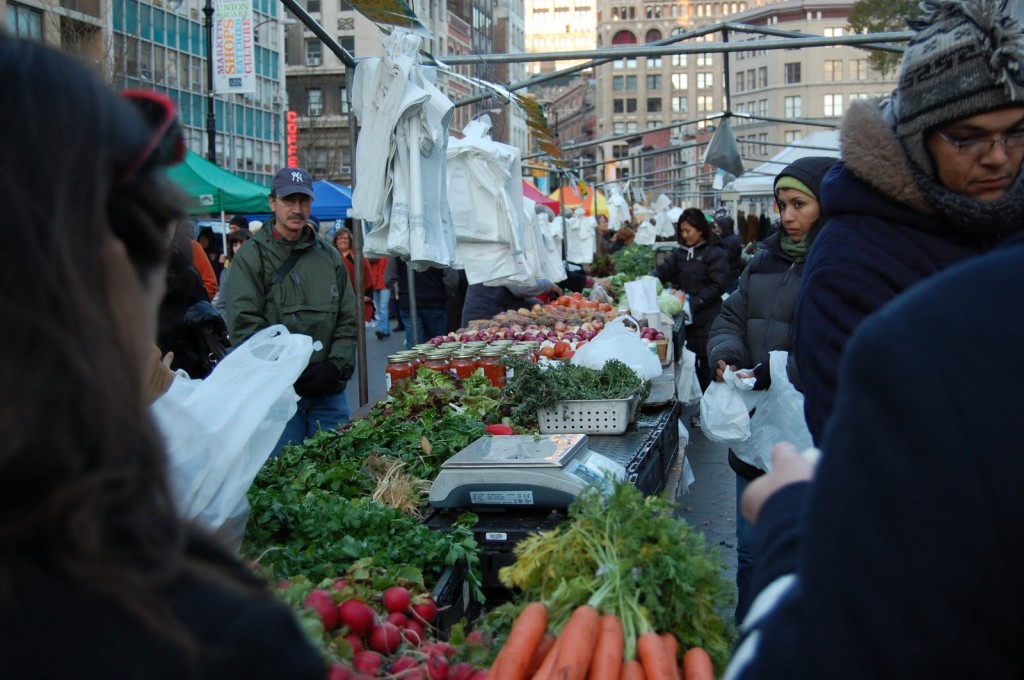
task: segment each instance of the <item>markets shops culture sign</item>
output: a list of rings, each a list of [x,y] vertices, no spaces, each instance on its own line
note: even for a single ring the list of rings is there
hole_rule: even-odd
[[[214,90],[215,94],[251,93],[256,91],[256,80],[254,50],[252,8],[250,2],[234,0],[213,0],[212,5],[214,9],[213,43],[214,73]]]

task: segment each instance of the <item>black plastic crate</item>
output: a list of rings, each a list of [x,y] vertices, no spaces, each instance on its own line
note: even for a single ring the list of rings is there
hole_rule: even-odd
[[[679,443],[678,418],[681,412],[681,404],[674,402],[658,413],[645,449],[638,451],[627,467],[627,475],[631,482],[646,495],[654,495],[660,492],[665,486],[670,468],[678,453]]]
[[[468,567],[465,562],[460,561],[454,565],[445,569],[432,592],[432,596],[439,609],[433,625],[446,635],[454,625],[464,618],[471,620],[479,614],[481,604],[476,599],[473,595],[467,579]]]

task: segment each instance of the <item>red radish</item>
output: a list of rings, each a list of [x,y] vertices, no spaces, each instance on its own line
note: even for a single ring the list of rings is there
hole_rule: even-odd
[[[447,680],[468,680],[477,671],[476,667],[469,663],[464,662],[460,662],[449,667],[447,675]]]
[[[486,432],[492,435],[510,435],[514,434],[512,428],[503,424],[493,424],[485,427]]]
[[[314,589],[305,598],[303,604],[304,607],[315,610],[319,615],[322,623],[325,630],[329,631],[334,629],[338,624],[338,610],[330,594],[326,590],[318,589]]]
[[[348,582],[345,578],[336,578],[333,584],[333,588],[336,590],[341,590],[348,586]]]
[[[291,581],[289,580],[282,580],[278,582],[276,587],[279,589],[286,589],[290,587],[291,585]]]
[[[338,606],[338,614],[341,624],[347,626],[351,632],[361,637],[367,635],[373,628],[376,622],[376,615],[372,608],[364,602],[356,598],[350,598]]]
[[[404,613],[408,611],[410,607],[411,601],[410,593],[406,588],[399,586],[395,586],[385,590],[382,596],[382,602],[387,611],[391,613]]]
[[[327,675],[327,680],[351,680],[353,674],[352,670],[343,664],[335,663],[329,667]]]
[[[436,617],[439,609],[432,599],[428,598],[423,601],[423,602],[413,605],[412,609],[416,617],[428,624],[432,623]]]
[[[364,673],[358,673],[353,676],[351,680],[373,680],[374,676]]]
[[[406,627],[409,619],[405,614],[399,613],[392,613],[387,616],[385,620],[393,624],[396,628],[403,629]]]
[[[438,653],[446,657],[452,657],[458,652],[453,646],[446,642],[435,642],[424,647],[423,651],[428,654]]]
[[[407,656],[403,656],[394,661],[391,665],[390,672],[393,675],[397,675],[407,670],[418,666],[419,662],[417,659]]]
[[[358,653],[365,650],[365,646],[361,637],[353,633],[343,636],[353,649],[353,653]]]
[[[404,629],[400,631],[403,639],[411,645],[415,647],[419,647],[425,638],[423,627],[418,621],[413,620],[409,620]]]
[[[473,630],[465,637],[465,644],[468,646],[478,646],[482,647],[486,646],[484,640],[482,632],[479,630]]]
[[[356,671],[372,676],[379,675],[382,668],[383,658],[381,655],[373,651],[364,651],[354,655],[353,660],[353,666]]]
[[[427,673],[431,680],[446,680],[448,673],[448,661],[446,657],[440,654],[431,654],[427,662]]]
[[[391,654],[398,648],[401,643],[402,639],[398,628],[391,623],[386,621],[375,625],[370,635],[369,643],[372,650],[385,654]]]
[[[487,680],[488,676],[488,669],[483,669],[477,671],[469,680]]]

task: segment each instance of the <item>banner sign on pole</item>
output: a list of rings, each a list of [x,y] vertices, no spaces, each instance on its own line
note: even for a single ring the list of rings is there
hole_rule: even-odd
[[[251,2],[244,0],[211,0],[214,11],[213,40],[212,51],[214,79],[213,88],[216,94],[251,93],[256,92],[256,81],[252,9]]]

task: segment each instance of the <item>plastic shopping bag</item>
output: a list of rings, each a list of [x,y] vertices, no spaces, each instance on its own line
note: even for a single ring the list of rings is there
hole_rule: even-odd
[[[696,354],[684,346],[682,350],[679,362],[679,370],[677,382],[677,400],[684,405],[689,405],[701,400],[703,394],[695,370]]]
[[[701,427],[703,434],[711,441],[725,443],[745,441],[751,434],[751,418],[749,414],[750,408],[744,394],[749,392],[752,384],[736,379],[733,371],[726,369],[724,382],[712,382],[701,399],[700,407]]]
[[[731,447],[738,457],[745,462],[766,471],[771,469],[771,448],[777,443],[785,441],[792,443],[798,450],[804,450],[812,446],[812,439],[805,421],[803,405],[803,396],[789,381],[786,368],[788,353],[784,351],[771,351],[770,356],[771,384],[759,402],[750,423],[751,435],[747,440]]]
[[[292,386],[306,366],[314,350],[314,343],[309,336],[292,334],[281,324],[260,331],[226,356],[205,380],[192,380],[178,375],[167,392],[150,407],[165,442],[173,494],[181,517],[199,522],[236,549],[240,547],[249,509],[246,495],[256,475],[273,450],[286,424],[295,413],[298,398]]]
[[[639,326],[635,319],[625,314],[607,322],[601,332],[576,352],[570,360],[572,364],[600,370],[609,359],[616,359],[625,363],[643,379],[652,380],[662,374],[661,362],[657,355],[649,350],[639,336]],[[632,323],[634,331],[625,325],[627,321]]]

